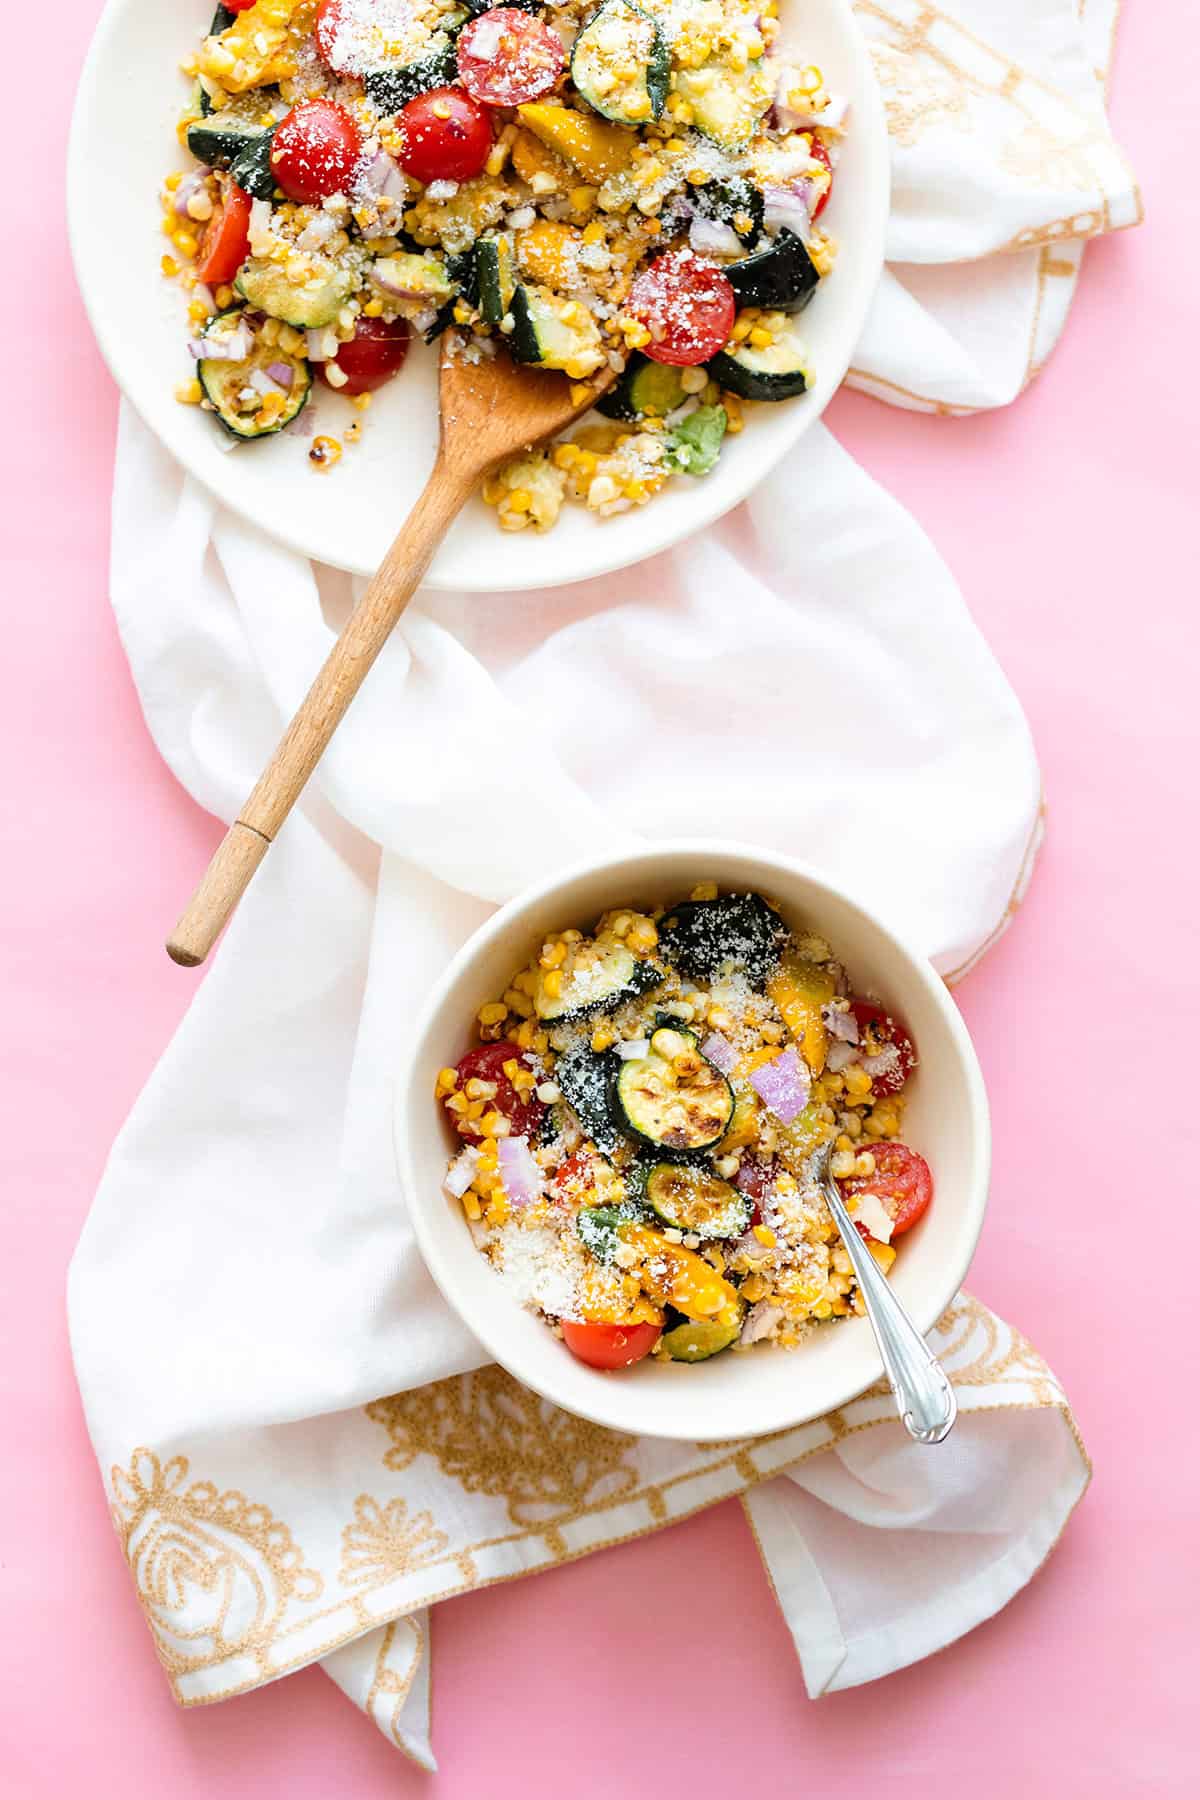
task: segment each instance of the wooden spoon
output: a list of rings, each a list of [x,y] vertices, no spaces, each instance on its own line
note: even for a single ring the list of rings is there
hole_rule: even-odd
[[[420,582],[443,536],[483,476],[503,460],[558,433],[587,410],[616,378],[607,368],[591,379],[585,396],[561,374],[513,364],[505,355],[470,363],[454,353],[453,338],[443,351],[440,367],[440,425],[438,453],[429,480],[311,687],[259,781],[219,847],[166,945],[169,956],[181,966],[203,963],[316,766],[363,681]]]

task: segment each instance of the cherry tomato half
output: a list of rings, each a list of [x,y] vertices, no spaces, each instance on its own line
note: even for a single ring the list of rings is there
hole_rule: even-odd
[[[226,175],[218,175],[219,197],[205,226],[196,257],[196,277],[205,285],[216,286],[232,282],[249,252],[249,228],[252,202],[250,196]]]
[[[228,11],[237,14],[248,10],[255,4],[257,0],[223,0],[223,3]]]
[[[926,1211],[933,1199],[933,1180],[928,1164],[920,1154],[895,1141],[872,1142],[869,1147],[877,1166],[872,1176],[858,1176],[842,1180],[838,1184],[844,1198],[874,1193],[893,1219],[892,1238],[910,1229]],[[863,1236],[871,1235],[860,1226]]]
[[[595,1203],[595,1167],[598,1159],[593,1152],[583,1149],[574,1152],[561,1163],[552,1178],[551,1191],[555,1201],[574,1210]]]
[[[810,215],[813,222],[817,220],[827,205],[832,191],[833,170],[830,158],[824,142],[813,131],[810,135],[810,156],[829,173],[829,182]]]
[[[278,184],[289,198],[299,203],[314,204],[331,195],[347,191],[362,154],[361,130],[349,112],[333,102],[320,99],[300,102],[286,115],[275,132],[270,153],[271,168]]]
[[[736,1177],[736,1187],[752,1201],[753,1207],[749,1223],[750,1228],[761,1222],[761,1202],[773,1180],[775,1171],[773,1162],[767,1163],[748,1159],[742,1162]]]
[[[341,346],[336,357],[331,359],[348,379],[335,390],[350,397],[377,390],[397,374],[406,360],[410,342],[410,328],[406,320],[400,319],[390,323],[382,319],[360,317],[356,326],[355,337]],[[318,364],[322,379],[333,388],[327,374],[330,362]]]
[[[439,180],[466,181],[481,172],[492,147],[493,135],[489,113],[482,103],[458,87],[435,88],[410,100],[398,116],[405,140],[400,160],[405,170],[424,185]]]
[[[661,1334],[661,1326],[648,1323],[620,1325],[597,1321],[570,1321],[560,1320],[565,1345],[577,1359],[592,1367],[607,1370],[623,1369],[642,1359],[652,1351]]]
[[[338,75],[349,76],[359,73],[357,49],[353,27],[357,22],[357,15],[351,6],[350,30],[343,32],[346,16],[346,0],[320,0],[315,23],[315,38],[320,57],[330,71]]]
[[[735,293],[725,274],[714,264],[696,256],[690,249],[682,249],[660,256],[633,280],[625,310],[651,330],[651,342],[644,346],[644,355],[658,362],[678,366],[702,364],[722,349],[732,332],[737,310]]]
[[[509,7],[493,7],[468,24],[457,41],[457,66],[463,85],[475,99],[493,106],[515,106],[538,99],[556,86],[566,62],[562,42],[554,29],[526,12]]]
[[[497,1093],[489,1103],[509,1121],[512,1135],[530,1137],[537,1131],[545,1108],[531,1092],[528,1098],[520,1096],[504,1072],[504,1062],[515,1059],[528,1067],[526,1059],[514,1045],[507,1041],[481,1046],[467,1053],[457,1064],[460,1093],[472,1077],[496,1085]],[[482,1135],[475,1121],[466,1120],[447,1107],[448,1118],[459,1135],[470,1141],[477,1141]]]
[[[918,1059],[915,1044],[905,1026],[883,1008],[864,1000],[852,999],[851,1009],[859,1029],[859,1056],[866,1058],[885,1053],[892,1046],[897,1052],[886,1070],[872,1076],[874,1094],[878,1097],[894,1094],[901,1089],[917,1064]]]

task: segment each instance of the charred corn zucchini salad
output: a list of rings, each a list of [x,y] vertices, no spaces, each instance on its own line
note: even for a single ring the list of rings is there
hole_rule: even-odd
[[[918,1060],[903,1022],[854,991],[831,946],[812,931],[793,931],[758,893],[721,894],[707,882],[680,903],[647,914],[628,908],[606,912],[589,934],[572,927],[550,937],[500,996],[477,1012],[478,1045],[436,1076],[436,1096],[461,1143],[449,1164],[445,1185],[464,1210],[477,1244],[523,1304],[541,1313],[575,1356],[596,1368],[621,1369],[649,1355],[690,1363],[764,1342],[793,1347],[813,1325],[865,1310],[813,1163],[832,1140],[832,1169],[856,1224],[885,1271],[896,1257],[895,1241],[923,1215],[933,1195],[926,1161],[901,1141],[906,1083]]]
[[[414,333],[430,342],[451,331],[458,354],[482,360],[503,345],[515,360],[563,372],[581,402],[594,379],[610,383],[594,418],[567,441],[519,456],[489,479],[483,493],[506,531],[552,527],[566,498],[606,517],[649,501],[671,477],[708,475],[727,435],[743,429],[743,402],[776,402],[805,393],[812,373],[797,318],[832,265],[835,245],[817,223],[829,198],[847,106],[827,91],[820,71],[778,51],[777,0],[515,0],[227,0],[184,68],[192,87],[179,134],[194,163],[163,184],[164,274],[188,290],[193,374],[176,396],[214,414],[229,446],[292,429],[310,438],[313,466],[330,470],[362,433],[372,393],[401,371]],[[346,397],[333,434],[312,435],[314,381]]]

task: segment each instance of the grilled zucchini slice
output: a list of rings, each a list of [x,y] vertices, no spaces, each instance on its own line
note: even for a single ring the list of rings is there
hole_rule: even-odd
[[[820,276],[801,238],[785,228],[769,247],[744,259],[725,265],[724,272],[734,289],[740,306],[755,306],[765,310],[795,313],[804,309],[812,299],[820,280]]]
[[[613,1010],[624,1001],[652,990],[663,978],[663,971],[653,963],[636,957],[622,942],[599,940],[574,945],[563,964],[556,970],[540,971],[533,996],[536,1015],[545,1022],[566,1023]]]
[[[740,343],[734,351],[721,351],[707,365],[710,375],[724,389],[745,399],[777,402],[805,393],[811,381],[811,364],[806,346],[792,331],[786,331],[767,348],[758,349]]]
[[[692,1363],[704,1361],[728,1348],[737,1341],[742,1328],[743,1312],[739,1309],[734,1317],[700,1320],[685,1320],[665,1333],[661,1341],[670,1360]]]
[[[648,416],[664,417],[681,405],[688,398],[682,383],[682,369],[652,361],[636,351],[618,380],[597,404],[597,410],[609,418],[632,421]]]
[[[734,1092],[724,1075],[701,1054],[695,1034],[666,1025],[653,1032],[647,1057],[623,1061],[616,1085],[617,1112],[632,1133],[647,1142],[668,1149],[695,1153],[712,1147],[725,1135],[734,1111]]]
[[[576,38],[571,57],[571,78],[578,92],[595,112],[618,123],[637,126],[660,118],[666,101],[670,75],[670,53],[664,33],[657,21],[630,0],[606,0]],[[620,72],[632,64],[637,71],[630,76]]]
[[[264,259],[251,258],[243,266],[235,282],[236,289],[251,306],[301,330],[324,328],[331,324],[358,286],[361,277],[362,257],[354,258],[347,252],[337,259],[313,259],[318,271],[309,281],[300,286],[293,284],[280,264]]]
[[[561,299],[545,288],[518,286],[513,293],[510,309],[515,324],[509,342],[513,357],[517,361],[569,372],[580,380],[604,363],[605,355],[598,328],[592,315],[579,303]]]
[[[206,397],[223,427],[237,439],[252,440],[279,433],[299,415],[311,395],[312,372],[306,359],[287,354],[276,345],[268,345],[257,339],[249,357],[235,362],[224,358],[204,358],[197,363],[197,375]],[[267,396],[253,385],[252,375],[266,376],[270,366],[287,364],[293,378],[285,394],[283,407],[277,410],[277,402],[267,409],[271,416],[268,423],[259,423]],[[215,340],[242,327],[241,309],[231,309],[211,320],[205,330],[203,338]]]
[[[712,900],[683,902],[669,910],[658,928],[661,954],[691,980],[711,982],[725,965],[745,973],[757,986],[763,983],[778,963],[789,933],[781,917],[756,893],[724,895]]]
[[[486,324],[499,325],[511,308],[517,284],[515,274],[511,239],[505,233],[481,237],[476,246],[476,275],[479,308]]]
[[[726,1239],[740,1236],[749,1226],[754,1206],[748,1197],[698,1164],[659,1162],[650,1169],[645,1182],[645,1199],[654,1212],[667,1226],[708,1239]]]

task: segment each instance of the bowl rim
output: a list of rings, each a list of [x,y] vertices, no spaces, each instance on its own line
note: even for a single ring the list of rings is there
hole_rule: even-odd
[[[866,38],[850,0],[827,0],[852,42],[863,73],[863,92],[855,104],[853,133],[863,143],[872,177],[855,215],[855,234],[864,249],[859,283],[839,308],[844,349],[822,368],[809,405],[792,408],[795,425],[772,442],[762,437],[760,456],[726,464],[725,474],[695,515],[676,520],[660,511],[663,528],[646,536],[621,531],[622,520],[605,521],[587,541],[586,555],[564,549],[544,570],[522,558],[506,568],[491,570],[487,558],[457,556],[444,570],[439,550],[422,583],[431,590],[488,594],[557,588],[616,573],[683,545],[694,535],[715,525],[773,472],[819,419],[845,378],[882,277],[891,189],[890,151],[885,111]],[[94,121],[102,79],[110,60],[109,45],[125,16],[148,0],[105,0],[78,78],[67,141],[67,235],[77,286],[91,330],[114,383],[151,433],[216,502],[287,550],[362,578],[374,575],[378,564],[341,542],[345,526],[323,522],[317,509],[275,507],[269,523],[254,495],[237,480],[237,456],[197,453],[190,408],[178,406],[170,392],[143,376],[137,341],[116,329],[113,309],[101,303],[86,275],[94,214]]]
[[[641,863],[649,874],[656,863],[680,855],[719,864],[743,860],[772,865],[783,874],[815,885],[860,918],[883,939],[888,950],[930,996],[946,1027],[966,1080],[973,1170],[959,1252],[938,1285],[936,1304],[908,1308],[922,1336],[929,1332],[957,1294],[977,1247],[988,1203],[992,1139],[987,1089],[973,1042],[948,987],[929,961],[883,921],[871,906],[813,865],[752,844],[723,839],[675,838],[571,862],[507,901],[468,937],[443,970],[413,1024],[393,1086],[393,1143],[398,1178],[412,1228],[425,1265],[446,1302],[493,1359],[522,1384],[552,1404],[599,1425],[632,1435],[648,1435],[621,1413],[619,1381],[597,1382],[595,1404],[583,1404],[550,1391],[511,1349],[499,1329],[468,1315],[455,1297],[456,1281],[437,1239],[431,1208],[412,1200],[419,1189],[406,1097],[412,1089],[418,1048],[441,1015],[450,991],[473,962],[522,915],[535,909],[560,889],[610,869],[634,879]],[[864,1381],[855,1377],[812,1412],[801,1402],[796,1411],[753,1433],[739,1432],[730,1420],[697,1431],[694,1419],[652,1434],[677,1441],[708,1442],[793,1429],[846,1405],[885,1375],[882,1359],[872,1339],[871,1370]],[[727,885],[717,866],[717,880]]]

